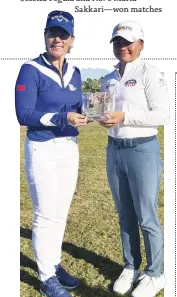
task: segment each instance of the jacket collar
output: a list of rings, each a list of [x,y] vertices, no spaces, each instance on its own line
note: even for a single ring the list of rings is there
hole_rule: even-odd
[[[46,66],[55,71],[58,72],[57,68],[53,65],[52,65],[48,59],[47,52],[44,53],[40,55],[41,57],[41,58]],[[66,73],[68,64],[65,58],[64,61],[62,71],[63,76],[65,73]]]
[[[139,56],[138,58],[132,61],[133,62],[128,62],[125,67],[124,73],[128,72],[133,69],[137,67],[142,61],[142,60]],[[120,61],[118,64],[113,67],[117,70],[118,74],[119,73],[120,65]]]

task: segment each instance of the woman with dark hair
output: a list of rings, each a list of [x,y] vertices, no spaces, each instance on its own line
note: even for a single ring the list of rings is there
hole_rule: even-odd
[[[132,290],[134,282],[141,280],[137,287],[132,293],[132,297],[153,297],[165,286],[166,282],[162,269],[163,257],[163,242],[162,233],[157,211],[158,199],[162,168],[159,143],[156,136],[158,132],[157,127],[168,123],[169,119],[169,103],[167,86],[163,76],[157,68],[145,62],[140,58],[140,54],[144,47],[144,34],[140,25],[132,21],[123,21],[114,28],[111,40],[113,44],[113,51],[115,56],[119,61],[114,71],[105,77],[102,84],[102,91],[107,91],[114,94],[116,99],[116,103],[115,112],[109,113],[109,119],[99,123],[109,129],[107,152],[107,173],[109,183],[116,206],[119,218],[121,236],[125,266],[122,273],[115,283],[113,289],[116,292],[123,295]],[[147,265],[142,275],[139,269],[142,261],[141,255],[140,244],[139,227],[141,228],[144,240],[147,261]]]

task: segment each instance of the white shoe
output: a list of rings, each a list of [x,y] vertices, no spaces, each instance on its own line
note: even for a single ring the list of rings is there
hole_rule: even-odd
[[[125,268],[119,277],[114,284],[113,289],[113,291],[121,295],[123,295],[127,293],[132,289],[133,285],[139,278],[141,274],[141,271],[139,270],[133,270],[127,269]]]
[[[157,293],[158,293],[165,287],[166,283],[166,279],[163,273],[160,277],[151,277],[145,274],[144,275],[144,276],[137,287],[136,288],[132,293],[132,297],[155,297]]]

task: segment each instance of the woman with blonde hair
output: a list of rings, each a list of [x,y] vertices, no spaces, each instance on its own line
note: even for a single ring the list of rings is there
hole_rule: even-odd
[[[69,52],[74,40],[74,21],[73,17],[70,13],[62,11],[52,11],[48,16],[44,33],[46,49],[46,52],[37,58],[27,62],[21,67],[16,84],[16,111],[18,120],[21,125],[27,126],[27,135],[25,141],[25,167],[28,184],[33,205],[34,214],[32,240],[34,252],[38,267],[40,282],[41,280],[41,294],[50,297],[72,297],[65,289],[71,289],[75,288],[79,285],[79,281],[74,277],[68,274],[61,265],[61,251],[66,222],[69,209],[75,189],[78,173],[79,159],[79,155],[77,139],[78,131],[77,127],[84,125],[88,122],[81,113],[82,92],[81,91],[81,78],[79,69],[69,64],[66,60],[65,56]]]

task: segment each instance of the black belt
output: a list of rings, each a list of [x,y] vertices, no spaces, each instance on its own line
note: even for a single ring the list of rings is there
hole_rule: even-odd
[[[152,140],[156,139],[156,135],[152,135],[154,136],[146,137],[130,138],[114,138],[110,136],[108,136],[108,143],[119,148],[127,148],[136,147],[137,145],[152,141]]]

